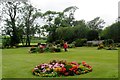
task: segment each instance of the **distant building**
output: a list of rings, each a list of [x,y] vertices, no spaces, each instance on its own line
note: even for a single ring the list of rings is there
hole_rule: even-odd
[[[99,45],[97,44],[103,43],[104,40],[95,40],[91,41],[87,41],[87,44],[91,44],[90,43],[94,45]]]

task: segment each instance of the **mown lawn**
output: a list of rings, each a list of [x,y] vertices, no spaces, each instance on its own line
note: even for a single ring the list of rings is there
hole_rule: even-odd
[[[42,63],[48,62],[55,59],[56,60],[67,60],[68,62],[73,61],[80,62],[85,61],[93,67],[93,72],[87,73],[89,74],[84,74],[76,76],[70,76],[67,78],[117,78],[118,76],[118,50],[97,50],[97,48],[95,47],[81,47],[77,48],[68,49],[70,50],[67,52],[63,52],[65,51],[58,53],[46,53],[38,54],[40,53],[34,54],[29,54],[28,52],[29,48],[25,48],[9,49],[3,49],[2,54],[2,77],[5,78],[40,78],[37,76],[32,75],[32,72],[31,72],[34,67],[39,64]]]
[[[0,76],[0,80],[2,77],[2,49],[0,49]],[[2,36],[0,36],[0,48],[2,47]]]

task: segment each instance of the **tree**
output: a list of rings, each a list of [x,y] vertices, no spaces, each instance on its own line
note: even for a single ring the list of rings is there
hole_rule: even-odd
[[[64,13],[62,12],[57,12],[58,15],[57,16],[54,20],[54,24],[58,27],[62,26],[62,23],[64,19]]]
[[[77,21],[81,23],[76,24],[76,26],[72,27],[60,27],[56,29],[56,35],[58,40],[64,40],[69,42],[70,43],[78,39],[86,38],[88,30],[89,30],[85,24],[84,21]]]
[[[6,23],[6,25],[4,26],[6,34],[8,34],[10,36],[11,40],[11,44],[9,45],[13,46],[17,45],[20,41],[19,37],[18,32],[19,31],[16,24],[18,15],[17,13],[19,12],[19,8],[20,2],[16,1],[11,2],[9,1],[7,2],[5,2],[1,5],[3,5],[3,10],[2,8],[4,15],[4,20]]]
[[[107,27],[102,31],[101,36],[105,38],[106,39],[112,39],[116,42],[120,42],[120,22],[115,22],[117,23],[113,23],[111,26]]]
[[[56,32],[57,40],[64,40],[70,42],[72,42],[74,38],[73,39],[74,35],[74,32],[72,27],[60,27],[56,29]]]
[[[100,17],[97,17],[87,23],[88,27],[92,30],[98,30],[103,28],[104,26],[103,25],[105,24],[104,20],[100,19]]]
[[[47,23],[47,24],[43,26],[43,29],[46,29],[46,32],[48,32],[48,42],[52,42],[56,40],[55,34],[56,28],[60,27],[59,26],[59,24],[60,20],[59,22],[60,19],[58,18],[59,12],[51,11],[46,11],[43,15],[44,18]],[[59,20],[58,21],[58,19],[59,19]]]
[[[87,34],[87,40],[97,40],[99,36],[98,33],[98,31],[94,30],[89,30]]]
[[[43,26],[46,30],[48,33],[48,42],[52,42],[58,39],[56,35],[56,29],[60,27],[70,27],[74,26],[72,25],[74,18],[74,13],[77,8],[76,6],[72,6],[67,8],[62,12],[48,11],[43,14],[44,18],[47,23],[47,24]],[[69,13],[69,15],[66,15],[66,13]]]
[[[25,26],[25,30],[26,34],[25,32],[26,36],[26,45],[30,46],[30,38],[31,34],[34,35],[36,31],[36,28],[34,28],[34,23],[35,19],[42,16],[42,13],[38,11],[40,11],[40,10],[33,7],[31,4],[24,2],[24,7],[22,8],[23,10],[22,14],[23,13],[24,14],[23,17],[23,21],[25,22],[23,22]]]
[[[73,26],[73,20],[75,19],[74,16],[75,11],[79,8],[75,6],[69,6],[71,7],[67,7],[64,11],[63,9],[64,16],[65,14],[65,20],[64,18],[63,22],[64,27],[65,25],[69,26]],[[68,12],[68,16],[67,14]]]

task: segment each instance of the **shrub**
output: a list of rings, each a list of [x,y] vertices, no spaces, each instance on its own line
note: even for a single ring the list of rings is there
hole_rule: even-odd
[[[120,47],[120,43],[119,43],[115,46]]]
[[[108,46],[110,47],[106,48],[106,50],[119,50],[113,46]]]
[[[107,40],[108,44],[113,44],[114,42],[114,40],[110,39]]]
[[[85,44],[87,41],[87,39],[78,39],[74,42],[76,42],[75,45],[76,47],[80,47],[84,45],[85,45]]]
[[[55,48],[55,52],[61,52],[61,48]]]
[[[72,43],[67,46],[70,48],[75,48],[75,44],[72,44]]]
[[[57,47],[60,48],[61,46],[61,44],[57,44]]]
[[[8,48],[9,47],[11,43],[11,39],[10,36],[3,36],[2,39],[2,48]]]
[[[107,46],[109,46],[113,44],[114,42],[114,40],[110,39],[106,39],[108,40],[104,40],[103,44]]]
[[[46,52],[49,52],[50,51],[49,47],[47,47],[43,50]]]
[[[32,47],[29,52],[30,53],[36,53],[38,50],[38,48]]]
[[[103,49],[104,47],[103,43],[102,43],[98,45],[98,49]]]

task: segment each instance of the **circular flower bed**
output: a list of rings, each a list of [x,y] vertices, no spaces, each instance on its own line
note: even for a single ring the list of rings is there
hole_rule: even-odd
[[[49,63],[44,63],[37,66],[32,70],[33,75],[35,75],[43,77],[52,77],[67,76],[71,76],[83,74],[90,72],[92,72],[92,67],[89,65],[84,61],[80,63],[72,62],[60,61],[52,60],[54,61],[50,61]]]

